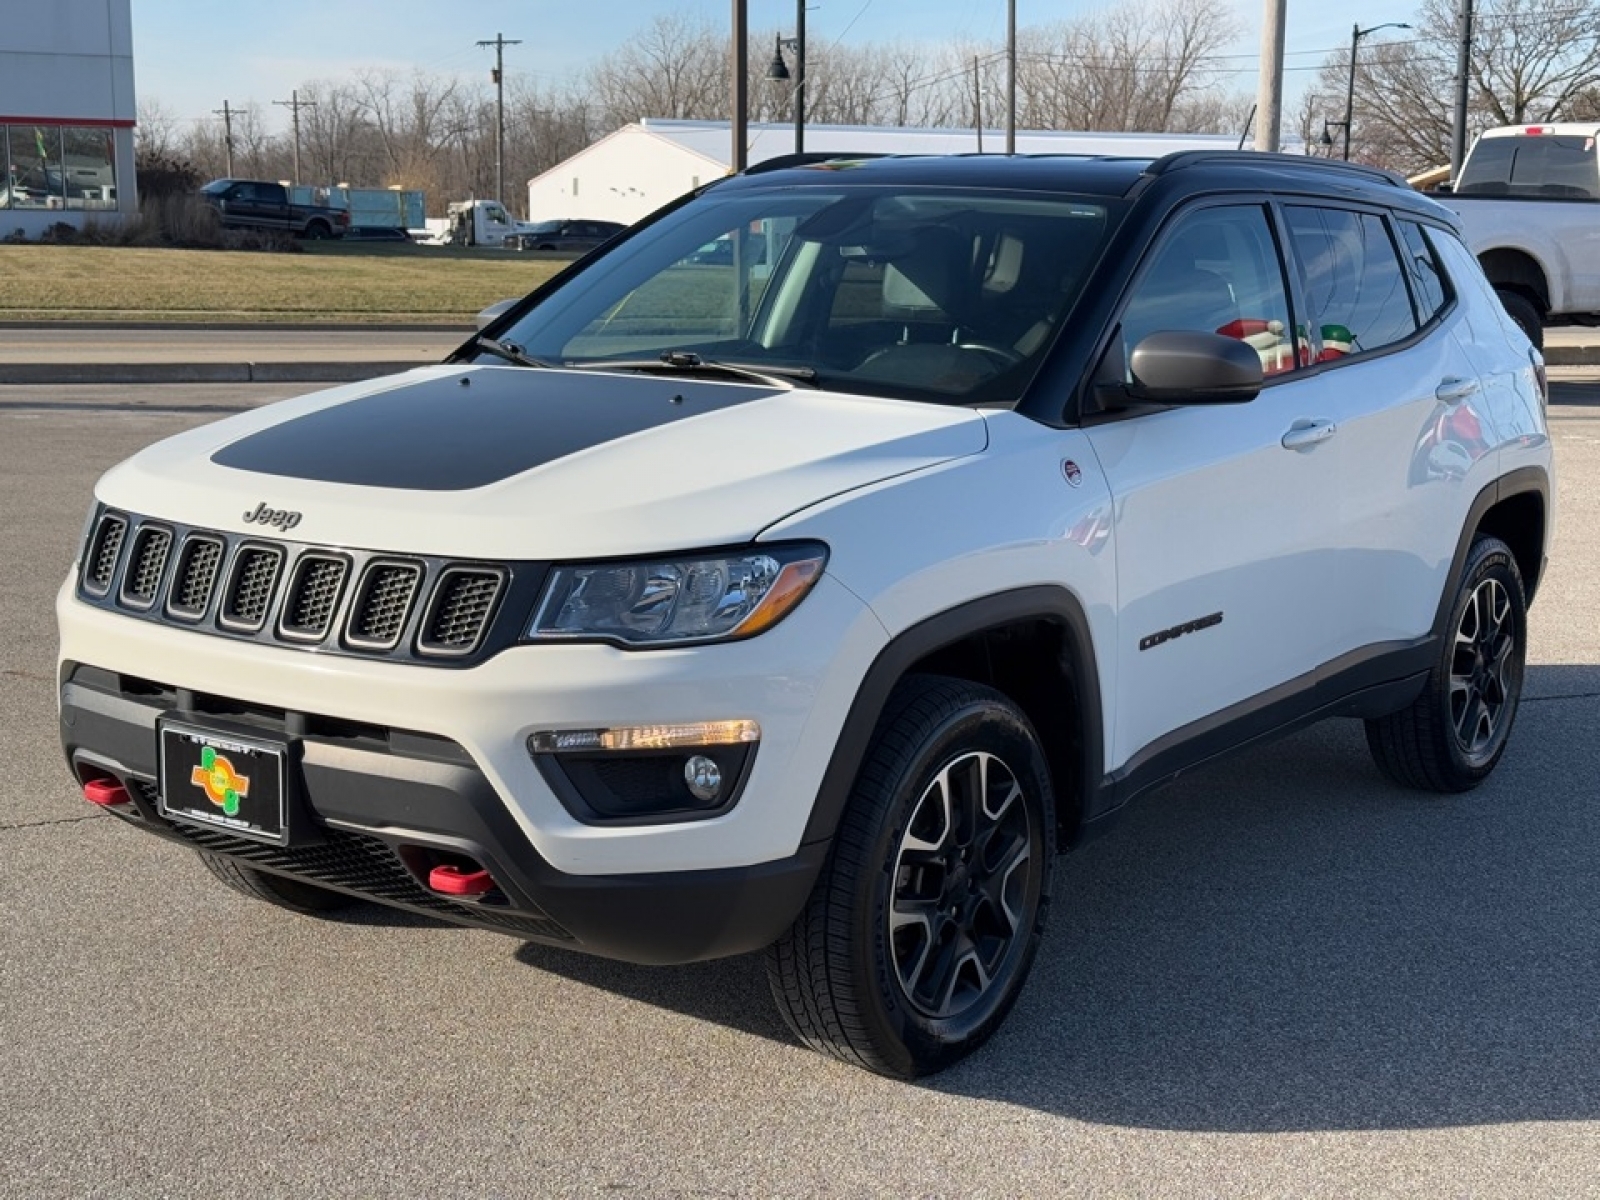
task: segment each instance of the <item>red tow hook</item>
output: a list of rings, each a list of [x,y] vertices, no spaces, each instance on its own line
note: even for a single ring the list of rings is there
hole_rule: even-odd
[[[131,796],[123,785],[115,778],[101,778],[87,781],[83,785],[84,796],[89,802],[102,807],[111,807],[131,802]]]
[[[447,895],[472,897],[484,895],[495,886],[487,868],[468,872],[453,864],[446,863],[433,867],[429,873],[428,884],[432,890]]]

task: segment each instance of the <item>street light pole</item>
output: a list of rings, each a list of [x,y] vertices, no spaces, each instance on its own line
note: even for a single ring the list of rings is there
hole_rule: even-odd
[[[793,100],[795,133],[794,144],[795,153],[803,153],[804,143],[806,68],[805,63],[805,0],[797,0],[797,32],[794,38],[784,38],[781,34],[776,37],[774,58],[765,76],[768,80],[778,82],[794,82]],[[795,69],[791,74],[783,58],[785,48],[792,50],[795,56]]]
[[[1360,39],[1371,34],[1388,28],[1411,29],[1409,24],[1392,22],[1362,30],[1358,25],[1353,26],[1352,42],[1347,85],[1347,99],[1344,116],[1343,145],[1343,159],[1348,162],[1350,155],[1351,126],[1353,115],[1353,98],[1356,75],[1357,56]]]
[[[1006,151],[1007,155],[1016,153],[1017,73],[1016,0],[1008,0],[1007,25],[1007,92]]]
[[[747,0],[732,0],[730,59],[730,126],[731,138],[730,173],[741,173],[748,164],[748,87],[747,71],[748,49],[748,23]]]
[[[794,150],[797,154],[803,152],[804,143],[806,69],[806,43],[805,22],[806,0],[797,0],[796,11],[795,66],[794,121],[795,129]]]

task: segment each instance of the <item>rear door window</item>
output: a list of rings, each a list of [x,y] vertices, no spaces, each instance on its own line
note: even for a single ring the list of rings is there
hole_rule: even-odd
[[[1381,216],[1352,210],[1296,205],[1285,209],[1291,240],[1305,276],[1309,319],[1320,343],[1317,361],[1332,361],[1377,350],[1410,337],[1418,328],[1400,259]]]

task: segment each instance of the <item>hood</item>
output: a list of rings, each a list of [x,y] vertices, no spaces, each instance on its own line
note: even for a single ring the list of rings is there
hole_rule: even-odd
[[[781,518],[838,494],[983,450],[987,430],[981,415],[967,408],[684,378],[501,366],[430,368],[286,401],[185,433],[145,450],[103,477],[97,495],[107,504],[187,524],[235,532],[260,532],[270,518],[294,540],[375,550],[503,559],[565,559],[649,553],[747,542]]]

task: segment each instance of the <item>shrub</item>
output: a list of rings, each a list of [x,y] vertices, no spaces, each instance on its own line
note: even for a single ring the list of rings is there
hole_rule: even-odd
[[[142,202],[155,198],[189,195],[198,189],[201,179],[198,170],[188,161],[161,154],[146,154],[141,152],[136,155],[135,167],[138,191]]]

